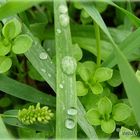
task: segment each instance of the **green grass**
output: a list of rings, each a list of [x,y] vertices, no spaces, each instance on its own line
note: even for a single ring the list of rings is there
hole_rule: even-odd
[[[139,63],[140,57],[139,53],[140,47],[140,39],[139,35],[140,31],[140,19],[134,15],[135,9],[140,7],[134,3],[119,3],[106,0],[102,3],[96,1],[86,2],[88,1],[70,2],[65,0],[53,1],[36,0],[25,2],[9,1],[2,4],[0,8],[0,17],[1,21],[0,28],[0,72],[0,109],[1,113],[0,118],[0,138],[18,138],[47,139],[51,138],[60,139],[70,139],[75,140],[80,138],[87,139],[98,139],[105,138],[107,139],[118,138],[128,139],[121,131],[139,131],[140,123],[140,114],[139,110],[140,90],[139,76],[134,73],[140,68]],[[44,123],[43,112],[38,113],[34,118],[35,111],[33,113],[35,103],[40,103],[42,108],[46,109],[46,104],[54,115],[49,121]],[[19,118],[19,110],[23,111],[25,120],[21,121]],[[29,107],[29,111],[25,116],[24,109]],[[111,18],[111,27],[106,19]],[[131,137],[138,138],[138,134],[129,136]],[[114,17],[111,12],[105,10],[113,10]],[[16,42],[20,36],[21,42]],[[16,46],[21,47],[14,51]],[[29,121],[28,125],[22,122]],[[39,112],[40,107],[35,107],[39,109],[35,112]],[[23,42],[23,36],[26,36],[25,40]],[[15,133],[12,128],[16,129]],[[28,136],[30,132],[31,137]],[[8,21],[10,24],[6,24]],[[33,119],[35,123],[31,121]]]

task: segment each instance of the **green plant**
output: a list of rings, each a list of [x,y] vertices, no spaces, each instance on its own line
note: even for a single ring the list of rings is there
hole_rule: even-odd
[[[140,74],[139,70],[140,32],[140,21],[137,15],[140,7],[138,3],[130,3],[130,1],[120,2],[108,0],[100,1],[78,1],[54,0],[50,2],[45,0],[35,1],[3,1],[0,4],[0,96],[0,138],[13,138],[49,139],[87,139],[110,139],[115,138],[124,140],[129,139],[139,139],[139,123],[140,117],[139,108]]]
[[[52,114],[51,110],[49,110],[47,106],[45,106],[41,108],[39,103],[35,106],[37,107],[31,106],[30,105],[28,109],[23,108],[25,109],[19,110],[18,114],[18,118],[22,123],[27,125],[37,123],[37,122],[45,124],[49,122],[49,121],[53,116],[53,112]]]
[[[5,23],[3,28],[2,29],[2,34],[0,40],[0,73],[3,73],[8,71],[12,65],[12,61],[10,57],[12,57],[12,55],[17,54],[22,54],[29,50],[29,49],[32,45],[32,41],[33,42],[29,35],[25,34],[20,34],[22,29],[21,28],[21,23],[15,18],[13,18]],[[13,52],[14,54],[12,54]]]
[[[106,133],[110,133],[109,134],[113,132],[114,131],[115,131],[117,121],[118,122],[120,122],[125,120],[130,116],[131,112],[131,108],[127,105],[123,103],[118,103],[114,105],[112,103],[109,99],[110,98],[105,97],[101,98],[98,102],[98,103],[97,107],[92,109],[92,108],[87,112],[86,116],[89,122],[93,125],[101,125],[101,129]]]

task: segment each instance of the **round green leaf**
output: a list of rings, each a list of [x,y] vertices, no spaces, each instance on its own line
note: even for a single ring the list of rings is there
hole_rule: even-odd
[[[76,81],[76,86],[77,92],[77,96],[84,96],[88,93],[88,89],[85,87],[84,83],[80,81]]]
[[[112,87],[116,87],[120,85],[122,82],[120,74],[121,73],[117,70],[113,70],[113,74],[112,78],[108,80],[108,82]]]
[[[0,42],[0,56],[4,56],[8,54],[10,52],[11,48],[11,44],[4,45],[4,43],[2,42]]]
[[[91,76],[93,75],[96,69],[97,65],[92,61],[85,61],[83,64],[85,68],[86,66],[86,68]]]
[[[19,34],[20,34],[21,30],[21,23],[15,18],[13,19],[12,19],[7,22],[6,23],[3,28],[2,31],[4,37],[10,40],[14,38]]]
[[[91,109],[86,113],[86,117],[88,121],[91,125],[96,125],[96,126],[101,124],[101,119],[100,118],[101,116],[99,112],[95,109]]]
[[[93,85],[90,85],[90,90],[91,88],[92,93],[97,95],[102,93],[103,92],[103,88],[101,84],[99,83],[97,83]]]
[[[101,122],[101,129],[106,133],[110,134],[114,132],[116,125],[114,120],[111,119],[107,121],[103,120]]]
[[[74,0],[74,6],[75,8],[80,10],[81,9],[83,8],[82,4],[79,2],[75,2]]]
[[[119,103],[115,105],[114,104],[112,112],[113,118],[114,120],[118,121],[122,121],[126,119],[130,116],[131,112],[131,108],[127,105],[123,103]]]
[[[87,18],[91,16],[83,9],[82,8],[81,15],[83,18]]]
[[[112,102],[106,97],[104,97],[100,99],[98,103],[98,110],[102,115],[106,115],[107,113],[107,115],[111,113],[112,109]]]
[[[86,82],[89,80],[90,76],[88,71],[85,66],[81,63],[78,63],[77,68],[77,74],[79,74],[82,80]]]
[[[20,54],[24,53],[29,50],[32,45],[33,39],[32,41],[31,37],[25,34],[21,34],[23,35],[19,35],[14,41],[14,43],[12,47],[12,51],[16,54]]]
[[[96,81],[101,82],[107,81],[108,80],[112,77],[113,71],[112,69],[104,67],[102,67],[97,69],[96,70],[94,75],[94,79],[95,77]]]
[[[0,73],[3,73],[8,71],[12,65],[12,60],[10,58],[5,56],[1,56],[0,59]]]
[[[78,44],[74,44],[73,46],[72,44],[72,52],[73,56],[77,61],[81,60],[81,59],[83,55],[82,51]]]
[[[100,96],[98,96],[89,91],[87,95],[86,95],[82,98],[80,100],[81,102],[84,106],[86,110],[88,110],[94,107],[97,107],[97,104],[100,98]]]
[[[101,95],[103,98],[105,96],[109,98],[112,103],[112,104],[116,104],[118,101],[118,96],[117,98],[116,94],[112,93],[108,87],[105,87],[102,94]]]

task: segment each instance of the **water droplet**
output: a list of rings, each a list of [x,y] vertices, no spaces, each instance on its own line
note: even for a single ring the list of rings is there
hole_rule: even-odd
[[[52,74],[48,73],[48,77],[51,77],[51,75]]]
[[[41,71],[45,73],[46,73],[46,70],[42,68],[41,67]]]
[[[50,50],[50,48],[47,48],[48,53]]]
[[[62,32],[60,31],[62,30],[58,29],[55,31],[59,34]]]
[[[36,40],[34,43],[35,47],[38,43]]]
[[[71,119],[67,119],[65,122],[65,127],[68,129],[73,129],[75,126],[75,122]]]
[[[62,89],[63,89],[63,85],[61,84],[58,86]]]
[[[41,57],[39,58],[43,60],[47,59],[48,56],[46,52],[42,52],[43,53],[40,53],[39,57]]]
[[[68,12],[68,10],[67,6],[63,5],[60,5],[59,8],[58,8],[60,13],[64,14]]]
[[[67,110],[67,114],[73,116],[77,114],[77,110],[73,107],[71,107],[71,108]]]
[[[76,70],[77,64],[75,58],[74,58],[70,56],[65,56],[62,60],[62,64],[61,62],[63,72],[68,75],[74,74],[74,73]]]
[[[119,132],[120,132],[120,128],[116,128],[116,131]]]
[[[69,19],[68,15],[65,14],[61,14],[59,17],[60,24],[64,27],[66,27],[69,23]]]

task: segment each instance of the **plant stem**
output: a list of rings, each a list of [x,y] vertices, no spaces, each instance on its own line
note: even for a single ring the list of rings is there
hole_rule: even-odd
[[[95,22],[94,21],[95,25],[94,23],[95,31],[96,41],[97,55],[97,66],[100,67],[101,61],[101,51],[100,38],[100,30],[98,24]]]
[[[1,117],[5,117],[12,118],[17,118],[17,116],[13,115],[1,114],[0,115]]]

